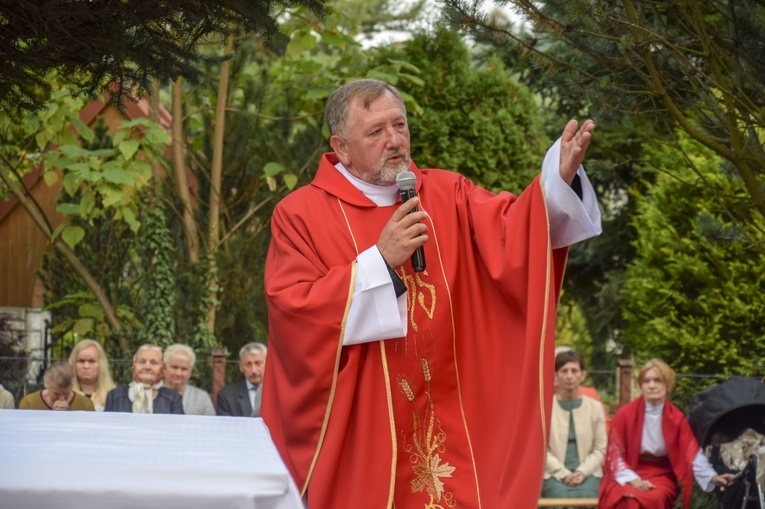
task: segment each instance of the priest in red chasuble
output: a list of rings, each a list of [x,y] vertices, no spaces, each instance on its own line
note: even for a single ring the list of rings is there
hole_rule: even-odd
[[[594,192],[581,165],[594,129],[593,121],[570,121],[546,156],[541,173],[520,196],[490,193],[453,171],[418,168],[410,158],[410,139],[404,102],[395,87],[377,80],[357,80],[337,89],[327,101],[326,116],[334,152],[324,155],[313,182],[289,195],[277,205],[272,218],[272,239],[266,264],[265,285],[269,316],[269,362],[265,373],[262,414],[278,450],[311,509],[374,508],[417,509],[530,509],[536,506],[542,479],[552,398],[555,316],[568,246],[601,233],[600,216]],[[403,172],[416,179],[411,198],[402,205],[396,179]],[[413,267],[412,256],[421,248],[426,267]]]

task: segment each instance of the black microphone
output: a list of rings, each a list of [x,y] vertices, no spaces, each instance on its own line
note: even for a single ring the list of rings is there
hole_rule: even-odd
[[[405,171],[397,175],[396,179],[396,183],[400,191],[402,204],[416,196],[415,187],[417,183],[417,177],[412,171]],[[413,267],[415,272],[423,272],[425,269],[425,261],[423,247],[419,246],[414,252],[411,259]],[[418,210],[416,206],[411,209],[409,213],[415,212]]]

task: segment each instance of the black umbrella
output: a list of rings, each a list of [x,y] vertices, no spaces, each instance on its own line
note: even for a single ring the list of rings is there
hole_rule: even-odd
[[[746,428],[751,428],[760,433],[765,434],[765,384],[753,378],[735,378],[708,388],[699,393],[690,407],[687,417],[693,431],[700,445],[704,447],[711,443],[727,442],[737,438]]]

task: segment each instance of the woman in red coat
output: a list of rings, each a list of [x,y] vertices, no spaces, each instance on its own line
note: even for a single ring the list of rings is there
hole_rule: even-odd
[[[672,509],[682,486],[684,509],[689,508],[693,477],[705,491],[712,491],[715,486],[726,486],[734,475],[730,474],[718,475],[705,457],[682,412],[666,398],[674,387],[675,373],[666,363],[658,359],[652,359],[645,364],[637,376],[642,396],[621,408],[615,415],[612,421],[603,480],[601,484],[599,509]]]

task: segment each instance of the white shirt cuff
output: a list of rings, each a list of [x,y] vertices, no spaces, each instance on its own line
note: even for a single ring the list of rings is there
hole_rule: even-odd
[[[406,293],[397,299],[392,281],[385,262],[375,245],[357,256],[357,264],[354,290],[346,323],[343,345],[351,345],[406,336],[407,331],[406,312]]]
[[[561,142],[559,138],[548,151],[543,162],[541,176],[550,224],[550,232],[551,242],[554,249],[565,247],[598,235],[602,232],[601,215],[594,189],[581,165],[577,171],[581,181],[583,194],[581,200],[573,190],[560,176],[560,148]]]

